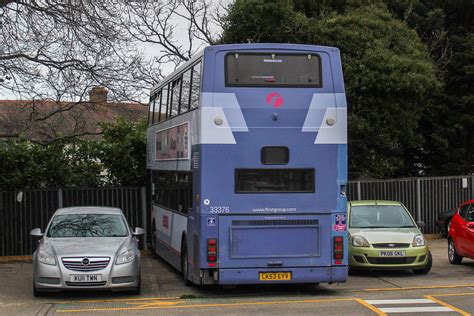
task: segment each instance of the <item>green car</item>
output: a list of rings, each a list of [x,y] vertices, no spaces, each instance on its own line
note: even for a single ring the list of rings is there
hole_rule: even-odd
[[[432,257],[425,239],[418,226],[424,226],[423,222],[416,223],[408,211],[402,203],[394,201],[387,201],[376,200],[372,201],[350,201],[348,206],[349,226],[349,264],[351,269],[368,269],[372,270],[385,269],[399,270],[409,269],[418,274],[425,274],[430,271],[432,264]]]

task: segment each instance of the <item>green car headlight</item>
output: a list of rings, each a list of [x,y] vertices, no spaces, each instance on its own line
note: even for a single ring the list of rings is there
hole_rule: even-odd
[[[425,240],[423,236],[424,235],[419,234],[419,235],[414,236],[413,243],[413,247],[418,247],[425,246]]]
[[[352,245],[355,247],[370,247],[370,245],[366,238],[360,235],[356,235],[352,236]]]

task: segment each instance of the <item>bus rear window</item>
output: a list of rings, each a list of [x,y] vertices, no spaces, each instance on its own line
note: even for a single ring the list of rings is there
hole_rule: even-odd
[[[226,86],[259,87],[277,86],[278,87],[322,87],[321,72],[321,60],[319,55],[315,54],[281,54],[261,53],[257,54],[241,53],[230,53],[226,55]]]
[[[235,174],[235,192],[240,193],[314,193],[315,175],[315,169],[236,169]]]

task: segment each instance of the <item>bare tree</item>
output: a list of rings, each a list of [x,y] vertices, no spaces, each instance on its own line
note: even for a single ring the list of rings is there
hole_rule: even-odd
[[[169,0],[143,1],[103,0],[99,1],[81,0],[5,0],[0,3],[0,95],[31,101],[22,109],[28,113],[22,116],[24,121],[21,127],[9,133],[3,133],[0,137],[16,137],[31,130],[39,122],[46,122],[56,115],[70,111],[79,106],[94,106],[86,97],[91,87],[98,85],[108,87],[110,99],[137,101],[143,100],[150,88],[163,78],[165,69],[170,70],[189,58],[206,44],[216,43],[218,26],[210,0]],[[44,109],[45,99],[51,108],[45,114]],[[74,127],[74,135],[80,135],[80,129]],[[153,51],[153,56],[144,54],[144,50]]]
[[[0,9],[0,40],[2,44],[0,51],[0,86],[3,91],[9,91],[21,97],[52,98],[64,97],[75,98],[82,96],[83,86],[102,84],[106,86],[120,97],[136,97],[136,91],[141,83],[135,83],[133,76],[137,74],[137,66],[142,65],[143,59],[137,52],[126,33],[117,23],[121,14],[117,6],[119,2],[111,0],[101,1],[55,0],[12,0],[2,2]],[[128,90],[122,89],[126,85]],[[116,79],[121,78],[121,83]]]
[[[189,59],[205,45],[216,44],[219,40],[221,27],[218,20],[220,9],[220,2],[207,0],[159,0],[155,1],[142,1],[132,2],[126,6],[121,24],[136,41],[156,46],[157,54],[153,61],[161,65],[171,63],[176,67],[181,63]]]

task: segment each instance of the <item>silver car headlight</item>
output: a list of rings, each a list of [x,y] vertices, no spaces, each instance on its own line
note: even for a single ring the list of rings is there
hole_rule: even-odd
[[[135,259],[135,255],[133,251],[134,250],[127,250],[116,257],[116,264],[118,265],[127,263],[131,262]]]
[[[45,264],[54,266],[56,265],[56,261],[55,257],[45,252],[40,251],[38,254],[37,258],[39,262]]]
[[[355,235],[353,236],[352,237],[352,245],[355,247],[370,247],[370,245],[366,238],[363,236],[359,235]]]
[[[418,247],[425,246],[425,242],[426,243],[424,238],[423,235],[419,234],[419,235],[414,236],[413,243],[413,247]]]

